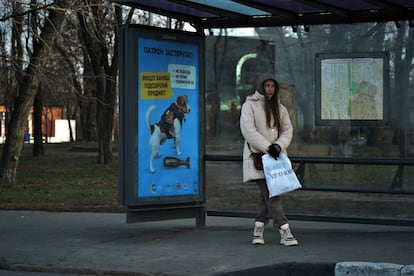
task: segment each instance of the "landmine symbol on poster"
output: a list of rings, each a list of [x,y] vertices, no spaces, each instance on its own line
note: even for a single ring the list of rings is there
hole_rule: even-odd
[[[184,160],[182,160],[178,158],[170,156],[166,156],[163,161],[164,167],[169,168],[176,168],[180,166],[186,166],[188,170],[190,167],[190,158],[188,157]]]

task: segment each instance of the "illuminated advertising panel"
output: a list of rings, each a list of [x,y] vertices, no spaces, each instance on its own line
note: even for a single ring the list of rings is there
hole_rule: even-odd
[[[194,44],[158,39],[138,38],[138,45],[138,121],[138,132],[139,136],[138,153],[138,197],[154,197],[186,195],[199,194],[198,177],[198,161],[200,157],[197,149],[199,142],[198,127],[199,77],[199,46]]]
[[[203,158],[204,154],[202,122],[204,118],[203,65],[204,37],[199,34],[137,26],[133,28],[130,26],[122,31],[121,36],[122,46],[120,50],[120,137],[119,201],[123,205],[130,206],[200,202],[204,200],[203,184],[204,174]]]

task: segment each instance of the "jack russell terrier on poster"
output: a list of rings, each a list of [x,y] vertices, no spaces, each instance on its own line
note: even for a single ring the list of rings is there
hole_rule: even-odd
[[[174,139],[174,144],[177,154],[177,155],[181,155],[180,146],[180,136],[185,114],[189,114],[190,110],[188,103],[188,99],[186,95],[176,97],[176,101],[171,104],[165,111],[162,115],[160,120],[158,123],[152,124],[150,118],[152,113],[157,107],[154,105],[149,106],[146,113],[146,122],[150,133],[149,144],[151,152],[150,159],[150,172],[155,174],[155,170],[153,165],[153,161],[155,157],[159,157],[162,155],[159,151],[160,145],[164,144],[167,139]]]

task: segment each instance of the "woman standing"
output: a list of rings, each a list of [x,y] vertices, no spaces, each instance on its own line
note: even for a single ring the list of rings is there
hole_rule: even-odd
[[[265,73],[259,76],[254,94],[247,97],[245,102],[242,107],[240,121],[240,126],[241,132],[245,140],[243,152],[243,182],[255,181],[260,191],[260,197],[258,203],[252,244],[264,244],[263,232],[270,219],[273,219],[273,226],[278,229],[281,236],[280,244],[288,246],[298,245],[298,242],[292,234],[286,217],[284,213],[280,196],[269,198],[269,193],[263,171],[255,168],[252,156],[252,153],[269,153],[276,160],[281,152],[287,154],[286,150],[290,144],[293,136],[293,129],[287,109],[280,103],[278,98],[279,86],[275,77],[270,73]]]

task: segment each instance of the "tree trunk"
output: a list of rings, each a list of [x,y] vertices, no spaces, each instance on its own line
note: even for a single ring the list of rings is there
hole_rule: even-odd
[[[71,122],[71,120],[75,117],[73,113],[72,115],[71,109],[69,103],[66,108],[67,113],[66,117],[67,117],[68,126],[69,130],[69,136],[70,142],[74,142],[76,139],[76,137],[74,137],[74,134]]]
[[[227,33],[225,30],[224,36],[221,35],[223,31],[222,29],[219,35],[215,42],[214,47],[214,54],[213,58],[214,58],[213,64],[214,72],[214,89],[212,105],[212,119],[211,126],[213,130],[212,135],[217,138],[220,134],[221,129],[220,126],[220,118],[221,114],[220,105],[221,98],[220,95],[220,91],[222,87],[221,80],[222,73],[225,63],[225,54],[227,50],[228,41],[227,38]],[[220,49],[221,40],[223,40],[223,47],[224,48]]]
[[[41,90],[39,90],[36,95],[34,100],[33,115],[34,138],[33,151],[33,156],[37,156],[44,155],[43,141],[42,128],[42,113],[43,109],[42,96]]]
[[[412,66],[414,44],[410,38],[414,35],[414,31],[404,22],[398,30],[398,34],[396,38],[396,45],[398,45],[395,50],[395,56],[394,60],[395,64],[395,84],[394,93],[391,93],[394,104],[394,108],[395,112],[393,117],[394,121],[394,131],[392,140],[393,144],[399,144],[400,146],[407,143],[406,138],[408,128],[409,108],[410,71],[411,71],[410,66]],[[404,148],[400,148],[400,156],[405,157],[406,153]]]
[[[16,101],[14,109],[9,123],[6,141],[4,145],[0,167],[0,182],[12,184],[16,182],[16,174],[23,145],[24,133],[24,126],[27,121],[28,115],[39,86],[48,55],[48,50],[54,42],[55,38],[64,18],[64,11],[67,4],[66,1],[58,1],[62,6],[55,8],[52,7],[49,14],[44,27],[38,44],[36,44],[31,59],[19,88],[20,93]]]
[[[98,89],[97,90],[97,100],[98,98],[97,107],[96,118],[98,133],[98,163],[106,164],[111,162],[112,160],[111,140],[110,139],[111,134],[109,131],[113,129],[107,127],[108,113],[109,106],[106,104],[105,95],[107,93],[107,89],[103,77],[97,80]]]
[[[91,63],[90,58],[86,49],[83,52],[84,62],[83,85],[83,93],[78,97],[78,101],[80,108],[81,134],[82,140],[89,142],[92,141],[97,141],[96,110],[96,84],[92,76],[94,75],[93,65]]]

